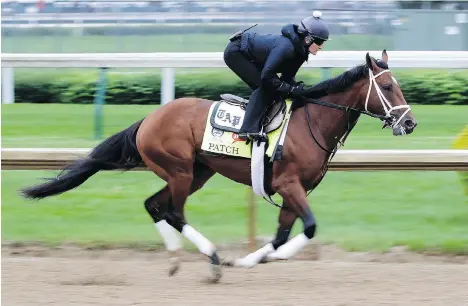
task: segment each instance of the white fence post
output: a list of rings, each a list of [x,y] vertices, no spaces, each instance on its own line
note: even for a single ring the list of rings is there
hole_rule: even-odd
[[[161,90],[161,104],[165,104],[169,102],[174,99],[175,95],[175,77],[174,68],[162,68]]]
[[[14,102],[14,79],[13,68],[11,67],[2,67],[1,72],[1,78],[2,94],[1,98],[3,104],[13,104]]]

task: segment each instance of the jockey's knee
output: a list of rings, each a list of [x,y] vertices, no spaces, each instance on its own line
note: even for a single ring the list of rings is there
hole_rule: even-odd
[[[229,54],[230,54],[227,49],[226,51],[225,49],[223,58],[226,65],[230,68],[229,61]]]
[[[234,56],[238,50],[231,44],[228,44],[228,45],[224,51],[223,57],[224,59],[224,61],[228,67],[232,69],[233,64],[234,64],[232,60],[234,59]]]

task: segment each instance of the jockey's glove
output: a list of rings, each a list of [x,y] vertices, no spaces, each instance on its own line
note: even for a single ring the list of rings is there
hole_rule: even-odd
[[[289,92],[289,96],[294,97],[299,97],[303,96],[305,92],[304,86],[303,82],[302,84],[291,86],[291,88]]]
[[[288,83],[283,81],[277,86],[276,90],[281,93],[281,94],[284,98],[291,97],[296,97],[303,96],[306,90],[304,88],[304,84],[301,82],[296,82],[292,85]]]
[[[300,86],[300,85],[304,86],[304,82],[302,81],[295,82],[294,80],[293,85],[294,86]]]

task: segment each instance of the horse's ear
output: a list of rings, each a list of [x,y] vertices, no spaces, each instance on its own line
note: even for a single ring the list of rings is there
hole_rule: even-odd
[[[386,49],[384,49],[382,53],[382,61],[386,63],[387,65],[388,61],[388,55],[386,51]]]
[[[375,70],[376,65],[377,66],[372,58],[370,57],[369,52],[367,52],[366,57],[366,62],[368,67],[374,70]]]

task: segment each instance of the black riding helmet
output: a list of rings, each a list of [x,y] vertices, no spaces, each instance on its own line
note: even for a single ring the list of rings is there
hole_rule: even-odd
[[[329,40],[329,31],[328,27],[325,22],[321,19],[322,13],[319,11],[314,11],[312,16],[306,18],[302,20],[298,26],[298,32],[304,36],[305,41],[308,46],[315,42],[317,45],[321,45],[325,41]]]

